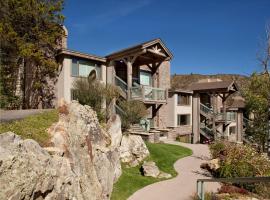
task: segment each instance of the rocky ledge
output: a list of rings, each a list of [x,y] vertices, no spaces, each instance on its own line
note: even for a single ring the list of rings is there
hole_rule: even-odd
[[[0,199],[21,200],[46,199],[63,200],[61,199],[74,200],[105,200],[110,198],[113,186],[121,174],[121,170],[120,157],[124,162],[136,164],[146,157],[149,153],[144,143],[141,138],[130,136],[122,137],[120,116],[115,115],[109,121],[106,128],[101,128],[95,112],[88,106],[83,106],[76,102],[73,102],[67,105],[65,104],[59,108],[60,117],[58,122],[50,127],[48,131],[51,136],[50,147],[42,148],[36,141],[29,139],[23,139],[14,133],[8,132],[0,135]],[[121,142],[124,146],[120,148]]]

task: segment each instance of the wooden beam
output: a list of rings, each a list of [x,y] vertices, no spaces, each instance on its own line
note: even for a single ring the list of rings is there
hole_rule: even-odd
[[[164,54],[160,52],[154,51],[156,50],[148,49],[147,50],[147,51],[154,54],[155,55],[161,56],[162,57],[166,58],[168,57]]]

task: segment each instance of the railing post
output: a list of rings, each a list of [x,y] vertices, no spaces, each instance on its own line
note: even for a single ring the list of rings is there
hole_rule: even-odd
[[[144,103],[145,100],[145,87],[143,85],[141,89],[142,91],[142,99]]]
[[[201,181],[201,191],[200,189],[201,194],[200,197],[201,195],[201,200],[202,200],[206,199],[204,197],[204,183],[205,182]]]
[[[199,185],[200,181],[197,181],[197,185],[196,190],[198,192],[196,192],[199,199],[201,199],[200,196],[199,189]]]

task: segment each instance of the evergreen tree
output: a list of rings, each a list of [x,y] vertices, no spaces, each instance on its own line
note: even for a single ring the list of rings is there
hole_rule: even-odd
[[[1,105],[10,108],[20,107],[27,108],[36,108],[42,104],[42,107],[50,107],[53,99],[53,86],[57,73],[58,65],[56,61],[57,50],[60,46],[63,33],[62,25],[65,17],[61,14],[63,7],[63,0],[5,0],[0,2],[0,43],[1,55],[0,83],[1,101],[5,99],[6,103]]]

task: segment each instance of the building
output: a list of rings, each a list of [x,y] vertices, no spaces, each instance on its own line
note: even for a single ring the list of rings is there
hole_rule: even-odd
[[[168,103],[167,105],[168,109],[167,122],[166,120],[167,126],[167,128],[172,129],[175,131],[177,137],[185,139],[184,141],[191,141],[192,127],[193,116],[192,115],[192,97],[193,93],[192,91],[184,90],[170,90],[169,92]]]
[[[120,88],[120,98],[124,100],[138,100],[143,102],[147,108],[149,113],[145,120],[151,124],[151,130],[136,125],[136,131],[131,132],[134,134],[140,134],[148,137],[166,132],[166,136],[171,138],[184,137],[186,141],[195,143],[208,141],[223,137],[231,141],[242,142],[243,134],[245,125],[243,115],[244,105],[235,100],[229,105],[228,100],[231,95],[238,91],[237,85],[232,81],[225,81],[209,79],[200,81],[189,86],[187,90],[177,89],[172,90],[170,83],[170,62],[173,56],[161,39],[156,39],[114,52],[106,56],[97,56],[67,49],[67,30],[63,43],[63,47],[59,52],[58,56],[59,64],[59,76],[56,85],[55,94],[56,98],[55,105],[63,99],[67,102],[73,101],[73,85],[75,80],[82,77],[88,77],[89,73],[94,70],[98,79],[105,84],[111,84]],[[123,112],[116,101],[114,104],[114,113]]]
[[[63,48],[59,51],[58,58],[60,64],[59,69],[59,76],[56,85],[55,93],[56,99],[55,104],[63,99],[67,102],[70,102],[73,98],[73,85],[75,80],[81,77],[87,77],[92,70],[96,70],[95,71],[99,80],[106,84],[112,84],[118,86],[120,89],[121,98],[127,100],[138,100],[143,101],[149,111],[149,115],[147,117],[153,127],[162,128],[166,128],[167,107],[163,105],[167,104],[168,96],[168,91],[170,88],[170,61],[173,56],[161,39],[156,39],[133,46],[113,53],[106,56],[97,56],[67,49],[67,30]],[[114,108],[116,112],[119,108],[116,102]]]

